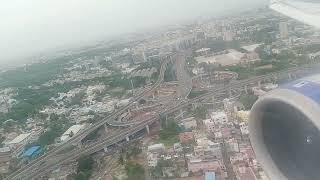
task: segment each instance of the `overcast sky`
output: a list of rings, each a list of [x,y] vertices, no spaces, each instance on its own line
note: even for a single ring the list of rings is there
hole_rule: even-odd
[[[228,12],[234,12],[234,10],[248,9],[262,5],[267,0],[1,0],[0,5],[0,62],[7,61],[12,58],[21,57],[44,50],[60,47],[67,45],[79,43],[79,44],[112,35],[134,31],[155,26],[175,23],[184,20],[201,16],[210,16],[217,15]]]

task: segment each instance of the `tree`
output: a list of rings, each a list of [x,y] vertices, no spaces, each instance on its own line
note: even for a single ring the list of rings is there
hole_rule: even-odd
[[[253,105],[256,101],[258,98],[257,96],[253,95],[244,95],[240,97],[239,101],[243,104],[246,109],[246,110],[250,110],[251,109]]]
[[[171,120],[169,120],[167,125],[168,126],[164,128],[164,129],[160,131],[159,135],[160,139],[166,140],[171,138],[174,137],[179,134],[179,129],[180,129],[178,125],[175,121]]]
[[[119,158],[119,162],[122,166],[124,163],[124,159],[122,153]]]
[[[129,161],[126,165],[125,168],[126,172],[128,177],[127,180],[144,180],[145,178],[144,172],[145,173],[144,169],[140,164],[134,163]]]
[[[49,130],[41,134],[38,140],[40,145],[43,146],[44,146],[54,143],[55,138],[57,137],[57,133],[51,130]]]
[[[196,118],[205,119],[207,114],[208,113],[206,108],[202,106],[200,106],[196,108],[193,112],[193,113]]]
[[[92,174],[93,167],[94,165],[94,161],[92,157],[90,156],[84,156],[79,159],[78,160],[77,174],[75,178],[77,180],[88,180]]]

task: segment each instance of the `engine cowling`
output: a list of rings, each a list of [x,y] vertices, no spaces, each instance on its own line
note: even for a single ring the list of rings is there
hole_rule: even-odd
[[[272,180],[316,180],[320,179],[320,89],[320,75],[316,75],[293,82],[272,91],[266,95],[259,98],[252,108],[249,119],[249,123],[250,139],[258,160],[268,176]]]

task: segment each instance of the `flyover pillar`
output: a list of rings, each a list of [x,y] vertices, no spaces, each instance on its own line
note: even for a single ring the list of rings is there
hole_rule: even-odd
[[[245,84],[244,89],[245,93],[248,94],[248,86],[246,85]]]
[[[180,109],[180,113],[183,120],[184,117],[183,116],[183,111],[184,110]]]
[[[126,141],[129,142],[130,140],[129,136],[126,136]]]
[[[146,125],[146,128],[147,134],[150,134],[150,130],[149,125]]]
[[[78,144],[77,142],[77,147],[80,149],[82,149],[82,143],[80,141]]]
[[[104,123],[104,128],[106,135],[108,132],[108,127],[106,123]]]
[[[261,88],[261,80],[259,80],[258,83],[258,88]]]

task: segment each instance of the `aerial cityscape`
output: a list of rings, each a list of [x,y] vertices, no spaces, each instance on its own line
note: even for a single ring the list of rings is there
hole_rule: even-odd
[[[270,91],[308,75],[320,73],[320,30],[285,16],[266,7],[257,9],[219,17],[203,19],[186,23],[177,24],[148,32],[128,34],[124,37],[98,43],[92,46],[58,52],[54,54],[37,56],[35,61],[12,68],[0,68],[0,179],[101,180],[160,180],[164,179],[193,180],[270,180],[257,159],[249,138],[249,130],[248,123],[250,111],[254,103]]]

